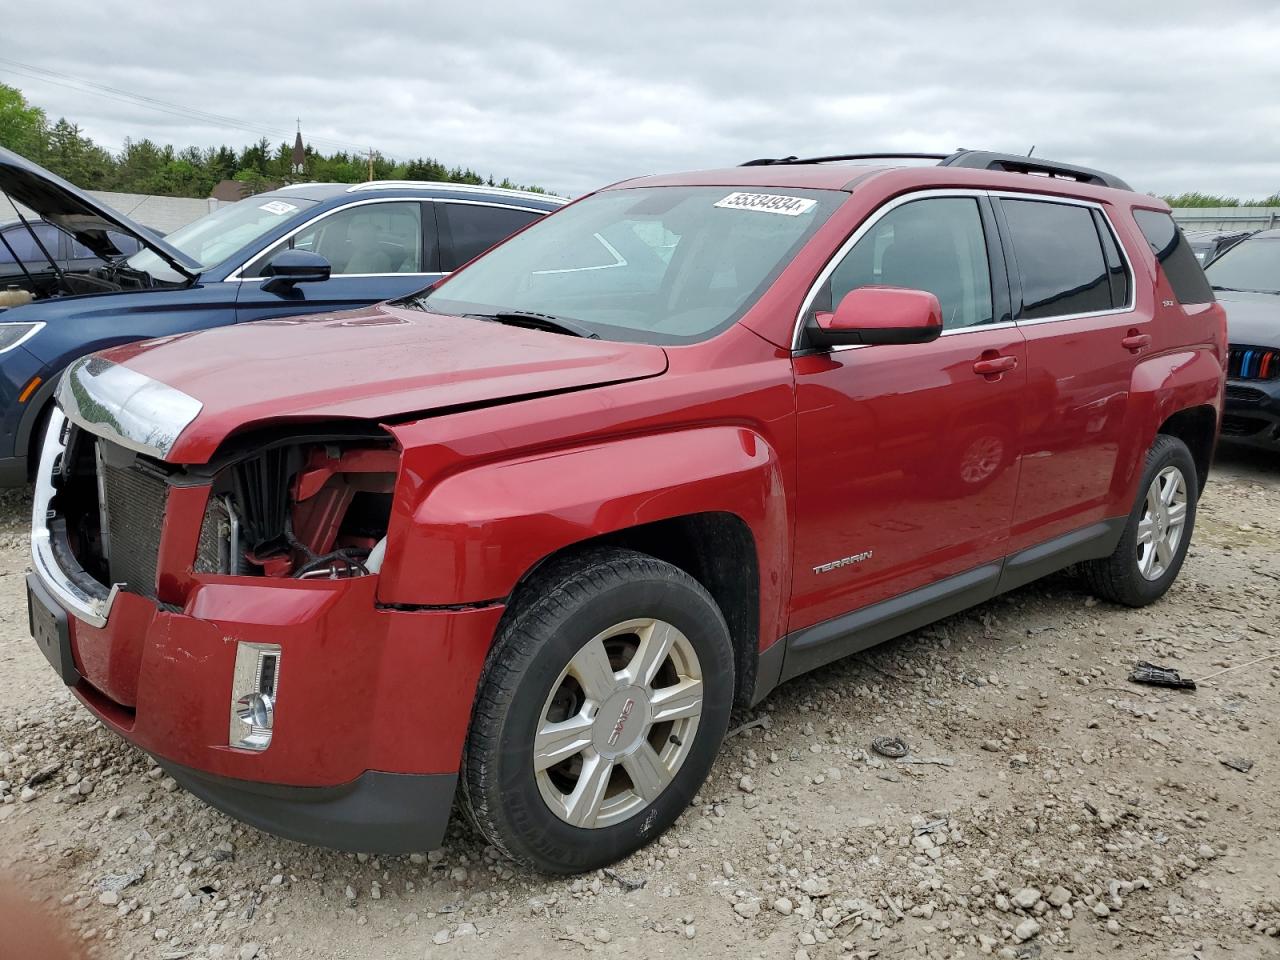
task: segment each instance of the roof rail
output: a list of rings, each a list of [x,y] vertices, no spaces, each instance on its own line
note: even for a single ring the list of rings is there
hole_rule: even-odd
[[[1132,189],[1127,183],[1114,175],[1090,168],[1039,158],[985,151],[960,149],[941,161],[939,165],[1039,175],[1070,180],[1128,191]]]
[[[540,200],[560,204],[567,204],[569,200],[554,195],[506,188],[438,181],[392,180],[360,182],[349,187],[346,192],[353,193],[404,188],[430,188],[462,193],[481,193]]]
[[[799,158],[792,156],[781,158],[763,158],[744,162],[741,166],[755,166],[822,163],[855,160],[906,159],[945,160],[949,155],[945,154],[897,152],[869,153],[833,155],[806,158]]]
[[[1039,158],[986,151],[959,149],[950,154],[899,152],[860,153],[801,158],[794,156],[779,158],[759,158],[740,165],[745,167],[756,166],[812,164],[856,160],[894,160],[905,159],[938,161],[938,165],[1039,175],[1066,179],[1128,191],[1132,189],[1126,182],[1111,174],[1085,167]]]

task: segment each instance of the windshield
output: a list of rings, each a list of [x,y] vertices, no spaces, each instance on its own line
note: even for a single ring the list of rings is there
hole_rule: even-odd
[[[1214,289],[1257,292],[1280,294],[1280,238],[1252,238],[1236,244],[1210,263],[1205,269],[1205,273]]]
[[[424,309],[451,315],[496,315],[519,310],[577,321],[604,338],[653,343],[679,343],[705,339],[736,321],[766,289],[795,253],[846,196],[837,191],[758,188],[761,192],[746,193],[723,187],[652,187],[606,191],[585,199],[538,222],[411,303]]]
[[[165,236],[165,242],[181,251],[200,264],[202,270],[215,266],[248,244],[277,227],[301,210],[314,205],[316,201],[296,197],[276,198],[269,196],[255,196],[221,208]],[[145,247],[126,261],[128,267],[146,273],[159,280],[177,282],[186,279],[156,254]]]

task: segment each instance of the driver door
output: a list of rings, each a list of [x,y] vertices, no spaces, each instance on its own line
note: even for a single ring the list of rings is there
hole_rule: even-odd
[[[237,321],[244,321],[360,308],[379,301],[405,296],[429,285],[442,275],[434,205],[416,200],[386,200],[353,204],[318,216],[245,266],[236,306]],[[264,290],[263,266],[284,249],[309,250],[326,258],[333,268],[329,280],[299,283],[282,290]]]
[[[1026,350],[1021,332],[1011,321],[1003,258],[989,200],[981,194],[926,196],[893,205],[869,222],[819,287],[810,311],[829,310],[850,290],[871,284],[932,291],[942,306],[944,333],[932,343],[845,347],[826,351],[798,350],[794,360],[798,413],[799,464],[791,632],[821,625],[802,644],[827,645],[812,665],[861,648],[844,627],[848,614],[891,599],[882,609],[887,617],[911,616],[916,606],[937,602],[935,585],[950,578],[970,603],[988,586],[984,565],[998,567],[1009,537],[1019,474],[1018,414],[1027,382]],[[990,373],[992,359],[1005,369]]]

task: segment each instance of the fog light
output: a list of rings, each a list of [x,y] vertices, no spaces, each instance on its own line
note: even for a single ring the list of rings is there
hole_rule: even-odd
[[[275,703],[279,672],[280,647],[276,645],[242,642],[238,644],[232,682],[229,733],[229,743],[233,747],[257,751],[265,750],[269,746],[273,733]]]

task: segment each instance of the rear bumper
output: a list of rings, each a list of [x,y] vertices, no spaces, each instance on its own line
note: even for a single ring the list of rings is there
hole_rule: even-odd
[[[183,787],[205,802],[250,825],[284,838],[350,852],[398,854],[434,849],[442,844],[448,824],[456,783],[456,774],[415,775],[368,772],[348,783],[332,787],[293,787],[220,777],[160,759],[159,764]]]
[[[1280,380],[1261,381],[1255,380],[1227,380],[1221,438],[1226,441],[1271,449],[1280,449]]]

